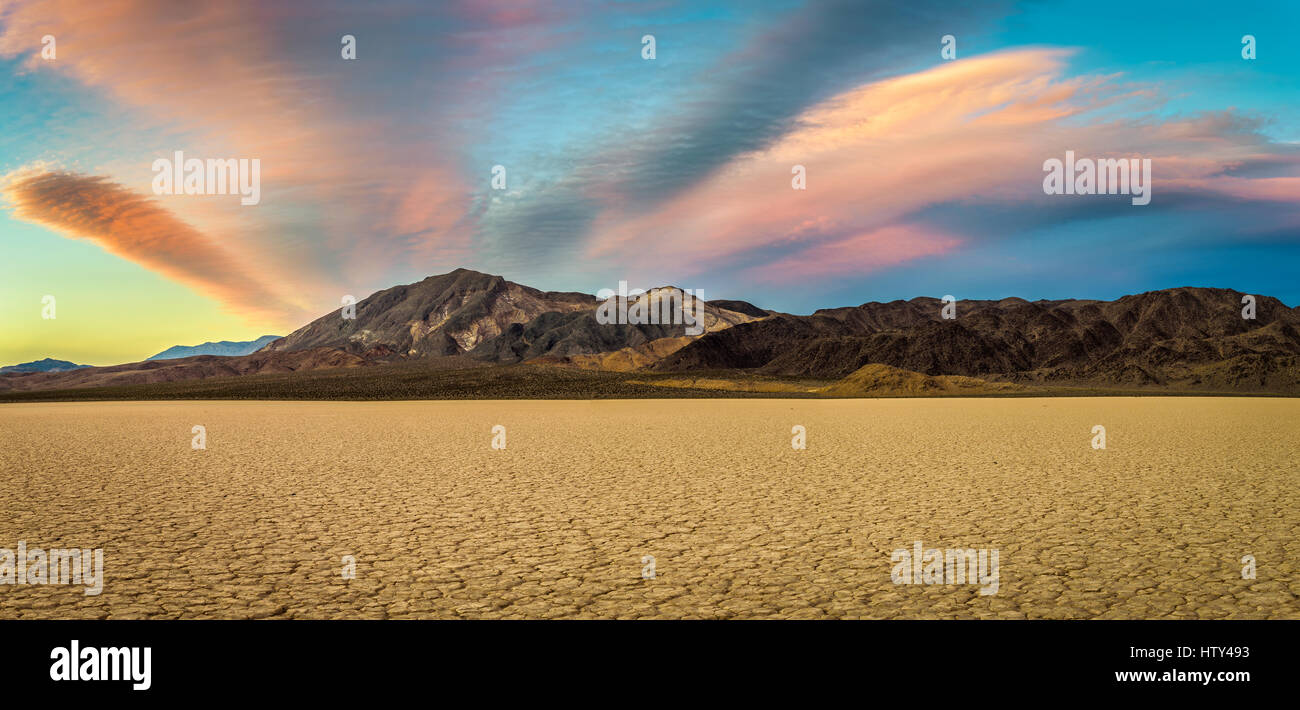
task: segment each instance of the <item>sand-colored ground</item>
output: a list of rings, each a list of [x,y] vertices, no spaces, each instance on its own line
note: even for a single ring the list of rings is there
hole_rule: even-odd
[[[0,586],[0,618],[416,617],[921,618],[1300,618],[1300,399],[1176,398],[1089,399],[497,401],[359,403],[219,402],[0,404],[0,547],[103,547],[106,579],[102,596],[86,596],[79,586]],[[890,552],[918,540],[928,547],[998,549],[999,593],[983,597],[970,585],[894,585]],[[807,427],[808,449],[791,450],[791,426]],[[492,450],[492,426],[507,426],[507,449]],[[1257,580],[1242,580],[1242,556],[1257,558]],[[196,423],[207,429],[207,450],[190,448]],[[1091,448],[1095,424],[1106,426],[1107,449]],[[356,556],[356,579],[342,578],[342,556]],[[646,554],[655,557],[655,578],[642,578]]]

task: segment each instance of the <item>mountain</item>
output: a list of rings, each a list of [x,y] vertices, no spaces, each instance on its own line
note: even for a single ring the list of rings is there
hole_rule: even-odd
[[[1258,296],[1255,319],[1242,318],[1242,293],[1224,289],[1182,287],[1127,296],[1113,301],[1072,300],[1031,302],[1016,298],[993,301],[958,301],[955,320],[941,318],[942,301],[926,298],[821,310],[809,316],[779,315],[703,336],[650,366],[665,373],[717,369],[751,369],[763,374],[841,379],[864,365],[876,363],[933,376],[993,377],[1021,383],[1080,383],[1116,386],[1180,386],[1222,388],[1231,391],[1295,391],[1300,389],[1300,309],[1291,309],[1272,297]]]
[[[601,302],[590,294],[540,291],[496,276],[459,268],[453,272],[377,292],[355,304],[355,318],[343,318],[341,308],[267,345],[264,351],[290,351],[318,347],[337,348],[369,359],[465,355],[485,362],[512,363],[543,358],[553,363],[565,363],[567,359],[641,346],[655,340],[688,336],[683,324],[601,324],[596,317]],[[706,332],[753,320],[754,316],[704,304]],[[615,303],[628,308],[638,305],[659,310],[666,299],[681,298],[681,290],[672,286],[653,289],[625,303],[615,296]]]
[[[600,302],[590,294],[545,292],[472,270],[460,270],[377,292],[355,304],[355,318],[343,318],[341,308],[269,343],[251,355],[227,357],[204,355],[159,360],[164,353],[142,362],[88,370],[75,376],[0,377],[0,390],[23,391],[146,384],[213,377],[301,372],[319,369],[376,365],[406,361],[425,361],[439,368],[465,368],[528,362],[591,370],[629,370],[652,363],[694,339],[683,324],[605,325],[596,319]],[[703,333],[750,321],[755,317],[705,303]],[[664,302],[682,298],[680,288],[656,288],[630,301],[614,300],[617,305],[661,309]],[[750,304],[734,300],[727,305],[765,314]]]
[[[25,373],[48,372],[60,372],[91,367],[86,365],[81,365],[66,361],[46,358],[44,359],[10,366],[0,367],[0,373]]]
[[[192,346],[174,346],[146,359],[150,360],[161,360],[181,358],[202,355],[229,356],[240,356],[250,354],[259,350],[270,342],[281,336],[265,335],[253,341],[228,341],[206,342],[200,345]]]
[[[290,351],[318,347],[332,347],[368,357],[400,356],[405,357],[443,356],[463,353],[500,334],[512,325],[527,323],[544,314],[564,314],[596,308],[596,297],[587,294],[545,292],[510,282],[501,277],[458,268],[447,274],[429,277],[415,284],[397,286],[377,292],[355,304],[355,318],[344,318],[340,308],[267,345],[265,351]]]

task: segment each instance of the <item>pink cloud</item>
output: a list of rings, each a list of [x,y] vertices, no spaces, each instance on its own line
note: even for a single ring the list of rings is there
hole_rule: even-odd
[[[639,267],[648,271],[686,268],[704,272],[762,258],[769,250],[802,243],[804,249],[753,273],[774,279],[784,267],[803,277],[849,273],[946,253],[968,241],[960,235],[938,235],[910,223],[914,214],[930,206],[971,201],[1035,202],[1042,199],[1043,161],[1072,150],[1082,157],[1152,157],[1156,194],[1190,184],[1231,196],[1282,196],[1294,186],[1292,181],[1226,180],[1218,176],[1242,162],[1268,157],[1268,147],[1235,116],[1223,114],[1166,122],[1083,120],[1089,112],[1127,100],[1146,100],[1150,92],[1121,84],[1113,77],[1064,77],[1068,50],[1033,48],[1001,52],[945,63],[933,69],[862,85],[809,108],[797,119],[795,128],[770,146],[720,166],[711,177],[646,214],[610,208],[598,220],[586,249],[589,256],[610,259],[635,250]],[[791,189],[792,166],[806,168],[806,190]],[[650,254],[637,246],[655,243]]]
[[[1170,180],[1169,186],[1185,190],[1201,190],[1250,201],[1271,201],[1287,203],[1300,202],[1300,177],[1244,178],[1229,176],[1215,176],[1217,177]]]
[[[924,257],[945,254],[961,247],[963,239],[914,224],[897,224],[843,239],[816,244],[798,253],[746,271],[744,277],[763,282],[786,284],[822,277],[834,277],[869,273]]]

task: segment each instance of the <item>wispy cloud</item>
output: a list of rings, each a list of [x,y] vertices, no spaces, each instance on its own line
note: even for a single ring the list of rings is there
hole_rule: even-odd
[[[1066,77],[1068,50],[1035,47],[976,56],[920,72],[864,84],[811,107],[798,116],[789,131],[764,148],[741,155],[719,167],[712,176],[653,210],[608,210],[595,222],[589,248],[593,259],[638,252],[639,267],[652,272],[673,263],[687,264],[693,272],[720,272],[757,261],[764,266],[744,271],[771,279],[782,269],[808,277],[840,275],[897,264],[911,259],[944,254],[996,230],[968,223],[969,235],[952,220],[941,237],[915,223],[925,210],[947,204],[960,213],[964,205],[1017,204],[1023,209],[1056,209],[1062,202],[1044,199],[1042,162],[1072,149],[1080,155],[1153,158],[1158,199],[1177,202],[1181,193],[1193,189],[1248,199],[1279,199],[1294,185],[1291,178],[1255,179],[1229,177],[1228,173],[1255,160],[1277,162],[1283,149],[1266,141],[1231,114],[1172,120],[1087,120],[1098,109],[1143,95],[1115,77]],[[791,189],[791,171],[797,164],[807,170],[807,190]],[[1087,220],[1110,214],[1100,202],[1097,209],[1075,215]],[[650,242],[657,247],[650,252],[637,247]]]

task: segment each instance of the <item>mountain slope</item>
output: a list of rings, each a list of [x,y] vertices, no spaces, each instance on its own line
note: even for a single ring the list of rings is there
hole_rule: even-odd
[[[821,390],[822,394],[843,397],[878,396],[914,396],[1006,393],[1023,390],[1024,386],[1002,382],[991,383],[977,378],[949,375],[931,376],[881,364],[870,364],[862,367],[833,384]]]
[[[551,364],[570,364],[585,368],[607,364],[613,369],[626,370],[626,363],[637,362],[642,366],[650,363],[704,334],[724,330],[737,324],[754,321],[756,317],[717,306],[714,302],[704,302],[702,323],[698,327],[702,332],[692,335],[688,331],[681,308],[684,291],[675,287],[658,287],[632,298],[614,297],[609,304],[607,314],[616,316],[623,308],[630,313],[657,313],[660,323],[629,324],[600,323],[597,308],[567,314],[547,313],[525,324],[514,324],[498,337],[487,341],[471,352],[471,356],[496,362],[514,362],[543,359]],[[740,307],[755,308],[742,302],[727,302]],[[603,358],[604,354],[621,353],[621,357]],[[695,316],[695,301],[690,306],[692,320]]]

